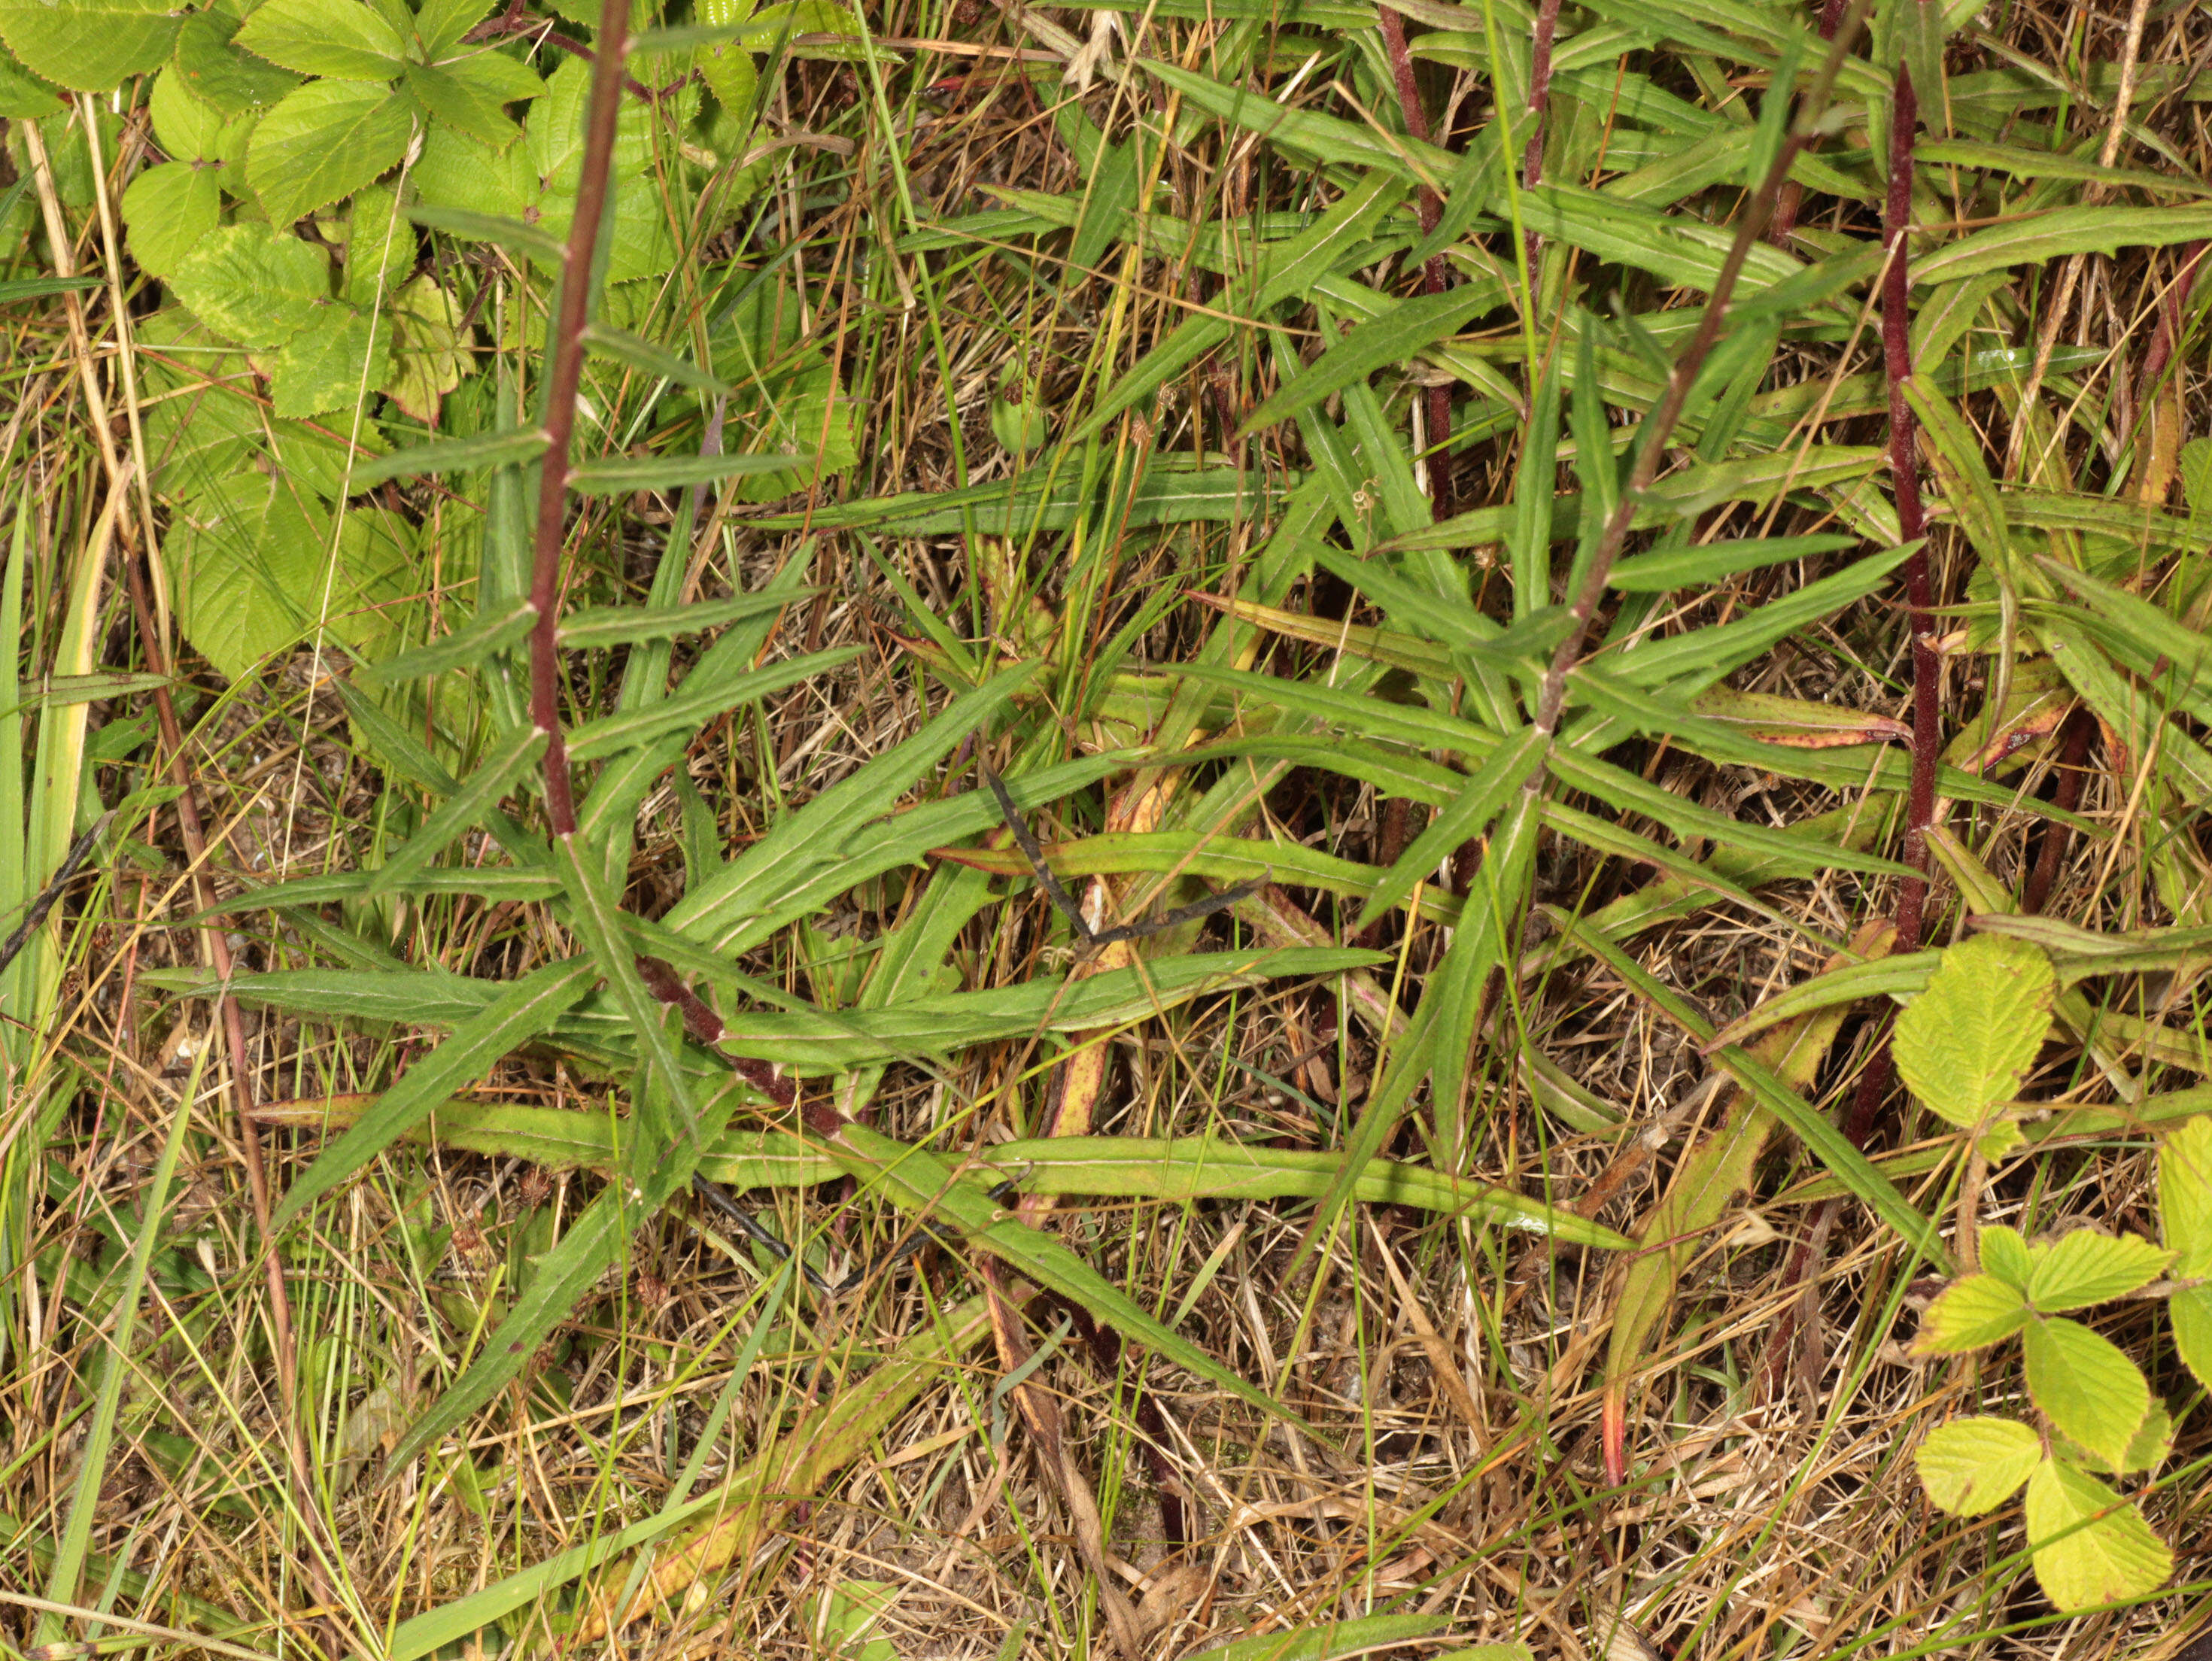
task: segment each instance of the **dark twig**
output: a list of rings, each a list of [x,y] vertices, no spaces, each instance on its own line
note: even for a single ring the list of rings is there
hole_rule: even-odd
[[[1532,44],[1531,71],[1528,111],[1531,128],[1523,151],[1522,190],[1534,191],[1541,180],[1549,93],[1559,0],[1540,0]],[[1525,249],[1529,281],[1534,281],[1540,246],[1540,233],[1530,228],[1525,232]]]
[[[1044,852],[996,773],[985,767],[983,775],[997,800],[1005,821],[1048,897],[1070,920],[1086,948],[1147,937],[1227,909],[1261,891],[1268,878],[1254,879],[1164,913],[1155,918],[1097,930],[1090,927],[1079,906],[1049,867]]]
[[[74,842],[52,879],[33,903],[17,928],[0,945],[0,973],[3,973],[25,947],[32,935],[38,930],[115,815],[112,810],[104,815]]]

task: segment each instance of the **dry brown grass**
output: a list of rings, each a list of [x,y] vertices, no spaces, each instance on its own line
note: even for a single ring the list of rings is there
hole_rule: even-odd
[[[1032,1343],[1059,1335],[1032,1379],[1056,1402],[1151,1654],[1179,1655],[1392,1608],[1448,1617],[1426,1653],[1515,1640],[1563,1661],[1877,1655],[2087,1658],[2182,1655],[2212,1589],[2204,1476],[2212,1442],[2160,1318],[2127,1305],[2100,1329],[2149,1364],[2181,1436],[2148,1508],[2178,1553],[2173,1590],[2129,1610],[2059,1620],[2028,1574],[2016,1506],[1976,1524],[1926,1505],[1908,1457],[1918,1432],[1975,1404],[2019,1407],[2016,1372],[1907,1355],[1927,1270],[1863,1209],[1832,1223],[1809,1293],[1790,1276],[1817,1209],[1780,1198],[1819,1167],[1778,1138],[1758,1191],[1702,1245],[1630,1396],[1633,1475],[1610,1489],[1601,1475],[1600,1387],[1622,1265],[1598,1253],[1390,1207],[1354,1207],[1316,1259],[1294,1268],[1311,1209],[1304,1202],[1061,1201],[1051,1226],[1178,1331],[1316,1428],[1305,1437],[1155,1359],[1103,1376],[1042,1302],[1027,1306]],[[404,1470],[380,1454],[481,1333],[495,1286],[597,1179],[460,1147],[394,1153],[280,1246],[291,1306],[273,1310],[247,1196],[232,1093],[284,1104],[374,1090],[427,1041],[247,1011],[245,1076],[229,1078],[207,1005],[147,990],[148,973],[198,963],[192,862],[167,811],[144,818],[96,891],[68,908],[67,963],[44,1076],[13,1050],[5,1155],[5,1368],[0,1368],[0,1635],[27,1643],[104,1343],[65,1281],[113,1264],[175,1114],[191,1116],[102,1481],[86,1604],[148,1622],[158,1652],[377,1652],[393,1622],[456,1602],[711,1488],[860,1373],[855,1358],[898,1357],[973,1291],[975,1267],[934,1250],[838,1300],[762,1298],[775,1265],[715,1228],[710,1213],[657,1218],[623,1271],[453,1450]],[[1073,413],[1218,289],[1172,258],[1056,264],[1063,244],[935,258],[934,268],[891,253],[908,193],[925,221],[993,206],[988,185],[1080,192],[1083,178],[1051,115],[1074,94],[1006,50],[1056,49],[1017,15],[962,0],[950,18],[884,12],[884,35],[964,41],[978,56],[909,51],[898,85],[966,77],[885,131],[868,88],[833,64],[792,71],[778,131],[851,140],[859,157],[802,147],[775,197],[823,302],[814,328],[866,400],[861,470],[846,495],[941,489],[1004,474],[982,414],[1009,362],[1045,364],[1047,401]],[[833,1653],[817,1600],[872,1582],[888,1597],[877,1631],[898,1657],[1053,1658],[1112,1651],[1060,1484],[987,1346],[968,1348],[819,1492],[786,1497],[738,1560],[594,1652],[768,1658]],[[1478,1131],[1463,1174],[1574,1203],[1632,1234],[1717,1116],[1697,1044],[1605,964],[1561,955],[1518,981],[1485,1034]],[[738,509],[697,547],[708,591],[757,589],[787,558],[806,557],[820,596],[781,626],[791,650],[860,647],[835,672],[702,732],[687,763],[725,853],[920,729],[907,607],[856,537],[768,534]],[[1337,1146],[1376,1070],[1376,1035],[1316,985],[1212,997],[1116,1034],[1097,1130]],[[392,791],[305,661],[222,691],[207,674],[183,690],[209,873],[296,875],[365,864]],[[1260,545],[1245,524],[1137,533],[1073,581],[1050,541],[996,568],[960,537],[888,539],[878,549],[958,634],[1082,670],[1117,628],[1146,619],[1129,667],[1185,661],[1215,624],[1176,589],[1224,591]],[[1719,1024],[1815,972],[1886,888],[1848,874],[1760,889],[1764,914],[1720,903],[1626,943],[1649,973]],[[2055,265],[2023,272],[1990,314],[2102,354],[2038,394],[2087,491],[2114,463],[2168,253],[2083,261],[2069,311],[2045,315]],[[507,979],[573,949],[544,908],[465,895],[325,918],[324,936],[256,914],[226,919],[249,967],[293,967],[331,948],[340,924],[356,952]],[[9,479],[33,504],[48,585],[92,534],[106,496],[57,312],[11,323],[6,380],[21,421]],[[2143,759],[2091,756],[2077,809],[2106,834],[2075,839],[2046,909],[2086,928],[2172,921],[2202,903],[2204,859],[2192,824],[2163,896],[2144,858]],[[878,1128],[957,1150],[1036,1133],[1059,1059],[1033,1041],[892,1067],[869,1110]],[[1983,1216],[2039,1232],[2073,1223],[2155,1231],[2145,1146],[2112,1140],[2002,1166]],[[1807,632],[1735,678],[1747,689],[1885,712],[1903,709],[1904,623],[1886,598]],[[1210,120],[1176,127],[1158,199],[1206,221],[1308,204],[1311,179]],[[823,999],[852,944],[896,922],[951,865],[887,876],[783,931],[739,967],[799,998]],[[1953,49],[1954,76],[2014,61],[2067,84],[2122,52],[2126,17],[2102,10],[1991,7],[1995,32]],[[1387,864],[1389,809],[1354,779],[1302,769],[1270,784],[1260,805],[1273,834]],[[1234,368],[1182,377],[1104,456],[1229,449],[1222,414],[1246,408],[1273,379],[1265,345]],[[1066,926],[1034,894],[984,906],[949,959],[966,988],[1008,985],[1059,963]],[[1758,822],[1787,826],[1844,798],[1646,747],[1632,762],[1678,793]],[[785,1239],[823,1238],[841,1269],[882,1248],[898,1224],[845,1187],[760,1201]],[[648,916],[684,883],[683,804],[664,780],[641,815],[629,904]],[[511,1059],[479,1094],[487,1101],[612,1111],[620,1090],[551,1057]],[[1546,858],[1539,900],[1575,914],[1638,890],[1650,873],[1563,844]],[[2148,100],[2131,163],[2204,174],[2199,94]],[[566,1646],[567,1589],[527,1600],[465,1652],[545,1653]],[[2187,81],[2212,53],[2197,8],[2155,10],[2142,39],[2144,69]],[[1525,1040],[1619,1117],[1579,1129],[1547,1113],[1516,1069]],[[1769,386],[1879,368],[1876,342],[1796,342]],[[1130,1393],[1144,1387],[1194,1540],[1172,1552]],[[1518,434],[1471,447],[1461,506],[1510,500]],[[2016,882],[2038,848],[2028,814],[1989,811],[1982,857]],[[1440,931],[1385,925],[1405,1005],[1441,959]],[[1848,1027],[1813,1094],[1841,1112],[1875,1036]],[[150,745],[120,744],[90,775],[109,802],[156,779]],[[1142,50],[1203,66],[1221,29],[1152,18]],[[1668,630],[1741,609],[1798,579],[1758,573],[1668,621]],[[2053,1050],[2031,1093],[2110,1100],[2076,1053]],[[1463,140],[1486,99],[1475,71],[1434,73]],[[2016,426],[2002,391],[1960,404],[2000,458]],[[280,1194],[321,1145],[268,1131],[269,1183]],[[1322,618],[1382,621],[1318,574],[1294,603]],[[108,601],[103,663],[145,661],[125,605]],[[1126,132],[1131,86],[1102,79],[1081,97],[1094,118]],[[2172,373],[2192,421],[2203,378],[2194,322]],[[1972,554],[1938,533],[1939,591],[1962,598]],[[2203,1041],[2201,990],[2176,983],[2164,1019]],[[1304,464],[1289,427],[1255,439],[1260,470]],[[1296,676],[1328,656],[1272,642],[1261,666]],[[1349,32],[1284,32],[1281,69]],[[1986,688],[1954,676],[1947,716],[1967,725]],[[1876,416],[1830,423],[1829,443],[1879,442]],[[1827,204],[1801,222],[1864,233],[1864,212]],[[285,1426],[301,1440],[313,1506],[286,1470]],[[1931,1212],[1945,1203],[1941,1173],[1899,1179]],[[1391,1150],[1442,1158],[1418,1115]],[[2018,787],[2043,791],[2056,745],[2039,743]],[[1094,13],[1030,14],[1080,38]],[[95,329],[96,374],[115,386],[112,341]],[[99,706],[100,730],[117,733],[137,706]],[[1352,115],[1350,94],[1316,87],[1316,103]],[[289,1403],[272,1361],[297,1352]],[[2146,1081],[2182,1086],[2186,1070],[2142,1068]]]

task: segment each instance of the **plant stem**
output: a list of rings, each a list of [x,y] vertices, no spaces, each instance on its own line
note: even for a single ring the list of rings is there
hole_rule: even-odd
[[[1522,190],[1534,191],[1540,182],[1553,50],[1560,0],[1541,0],[1535,22],[1532,46],[1531,74],[1528,109],[1531,124],[1523,155]],[[1532,229],[1524,233],[1527,264],[1531,282],[1534,281],[1540,245],[1540,233]]]
[[[1403,117],[1409,136],[1425,142],[1430,139],[1429,128],[1401,16],[1386,4],[1377,9],[1378,27],[1391,67]],[[1425,388],[1426,434],[1431,503],[1437,518],[1449,516],[1452,504],[1451,412],[1449,385]],[[1418,194],[1419,221],[1425,236],[1433,233],[1442,216],[1443,203],[1438,192],[1424,183]],[[1448,267],[1440,252],[1429,257],[1424,270],[1423,291],[1429,294],[1443,293],[1448,286]]]
[[[1749,202],[1699,319],[1696,332],[1674,366],[1665,391],[1637,436],[1632,474],[1603,530],[1580,587],[1570,603],[1571,631],[1554,652],[1540,688],[1534,726],[1547,739],[1556,733],[1564,704],[1567,676],[1577,660],[1612,571],[1663,458],[1668,439],[1681,414],[1704,362],[1725,329],[1729,301],[1744,265],[1768,222],[1796,155],[1814,131],[1867,0],[1854,0],[1849,29],[1839,31],[1771,167]],[[1540,790],[1546,770],[1537,769],[1524,789]]]
[[[1919,490],[1917,422],[1904,391],[1913,369],[1910,329],[1909,234],[1917,108],[1910,73],[1900,62],[1892,105],[1888,182],[1884,215],[1885,270],[1881,312],[1890,426],[1890,459],[1900,537],[1907,543],[1924,540],[1927,524]],[[1942,663],[1933,644],[1934,622],[1929,563],[1924,545],[1911,554],[1902,568],[1910,613],[1914,693],[1913,765],[1909,791],[1904,860],[1923,875],[1903,880],[1897,912],[1898,952],[1914,952],[1921,944],[1927,888],[1926,831],[1932,819],[1941,743],[1940,687]]]
[[[548,737],[544,771],[549,821],[556,836],[573,836],[577,826],[558,705],[561,662],[557,637],[567,488],[592,282],[593,257],[610,192],[611,155],[623,88],[629,0],[605,0],[597,40],[576,205],[563,264],[546,397],[544,429],[550,444],[543,459],[534,543],[531,602],[538,615],[529,639],[532,721]]]

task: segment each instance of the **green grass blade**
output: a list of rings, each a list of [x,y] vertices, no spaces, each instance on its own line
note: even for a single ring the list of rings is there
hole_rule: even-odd
[[[280,1234],[307,1208],[367,1165],[375,1155],[409,1132],[453,1094],[483,1077],[494,1065],[526,1042],[544,1034],[595,984],[599,973],[588,960],[578,959],[546,965],[507,986],[477,1014],[458,1026],[446,1041],[414,1062],[336,1143],[327,1148],[289,1191],[270,1218],[270,1235]]]

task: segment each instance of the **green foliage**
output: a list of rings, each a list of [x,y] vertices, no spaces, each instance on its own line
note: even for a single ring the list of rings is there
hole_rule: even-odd
[[[158,437],[155,483],[174,522],[165,544],[186,638],[233,679],[296,643],[321,640],[370,658],[428,630],[419,572],[428,540],[414,515],[353,501],[376,476],[348,468],[432,436],[469,444],[492,433],[486,399],[453,401],[491,347],[537,345],[576,196],[589,61],[500,33],[489,0],[277,0],[185,14],[130,0],[44,0],[0,9],[0,95],[9,114],[46,117],[58,186],[72,206],[92,202],[89,163],[45,82],[103,94],[137,89],[155,147],[118,203],[130,251],[172,303],[143,326]],[[634,66],[678,89],[656,101],[626,101],[616,150],[613,223],[598,337],[620,370],[726,398],[730,451],[750,458],[690,476],[702,481],[741,475],[740,497],[762,501],[830,482],[857,463],[855,411],[828,355],[809,336],[806,296],[787,277],[728,284],[709,314],[718,379],[626,330],[672,303],[661,289],[696,242],[729,226],[773,176],[775,161],[749,158],[763,54],[835,56],[857,50],[857,20],[825,0],[756,10],[742,0],[713,0],[699,8],[700,43],[644,42]],[[446,514],[435,540],[447,584],[473,578],[482,523],[466,511]],[[425,254],[417,222],[437,225],[446,237],[526,246],[515,267]],[[654,401],[655,441],[697,449],[702,404],[677,397]],[[608,490],[676,488],[665,470],[607,478]]]
[[[2154,1472],[2168,1453],[2173,1424],[2138,1365],[2105,1336],[2064,1314],[2141,1293],[2164,1274],[2178,1349],[2201,1381],[2205,1375],[2203,1288],[2191,1284],[2212,1267],[2212,1118],[2190,1118],[2167,1140],[2158,1161],[2162,1246],[2135,1234],[2108,1235],[2086,1228],[2035,1241],[2002,1224],[1978,1230],[1980,1270],[1953,1282],[1928,1308],[1916,1354],[1955,1356],[2021,1337],[2027,1394],[2049,1428],[2044,1435],[2011,1419],[1972,1415],[1932,1429],[1915,1453],[1929,1501],[1955,1516],[1978,1517],[2005,1504],[2026,1485],[2028,1538],[2036,1574],[2046,1595],[2064,1611],[2141,1597],[2164,1585],[2173,1558],[2137,1506],[2100,1478]],[[2050,1031],[2055,975],[2046,954],[2017,937],[1984,932],[1950,948],[1897,1023],[1897,1065],[1922,1100],[1967,1134],[1984,1132],[1992,1109],[2012,1097]]]

